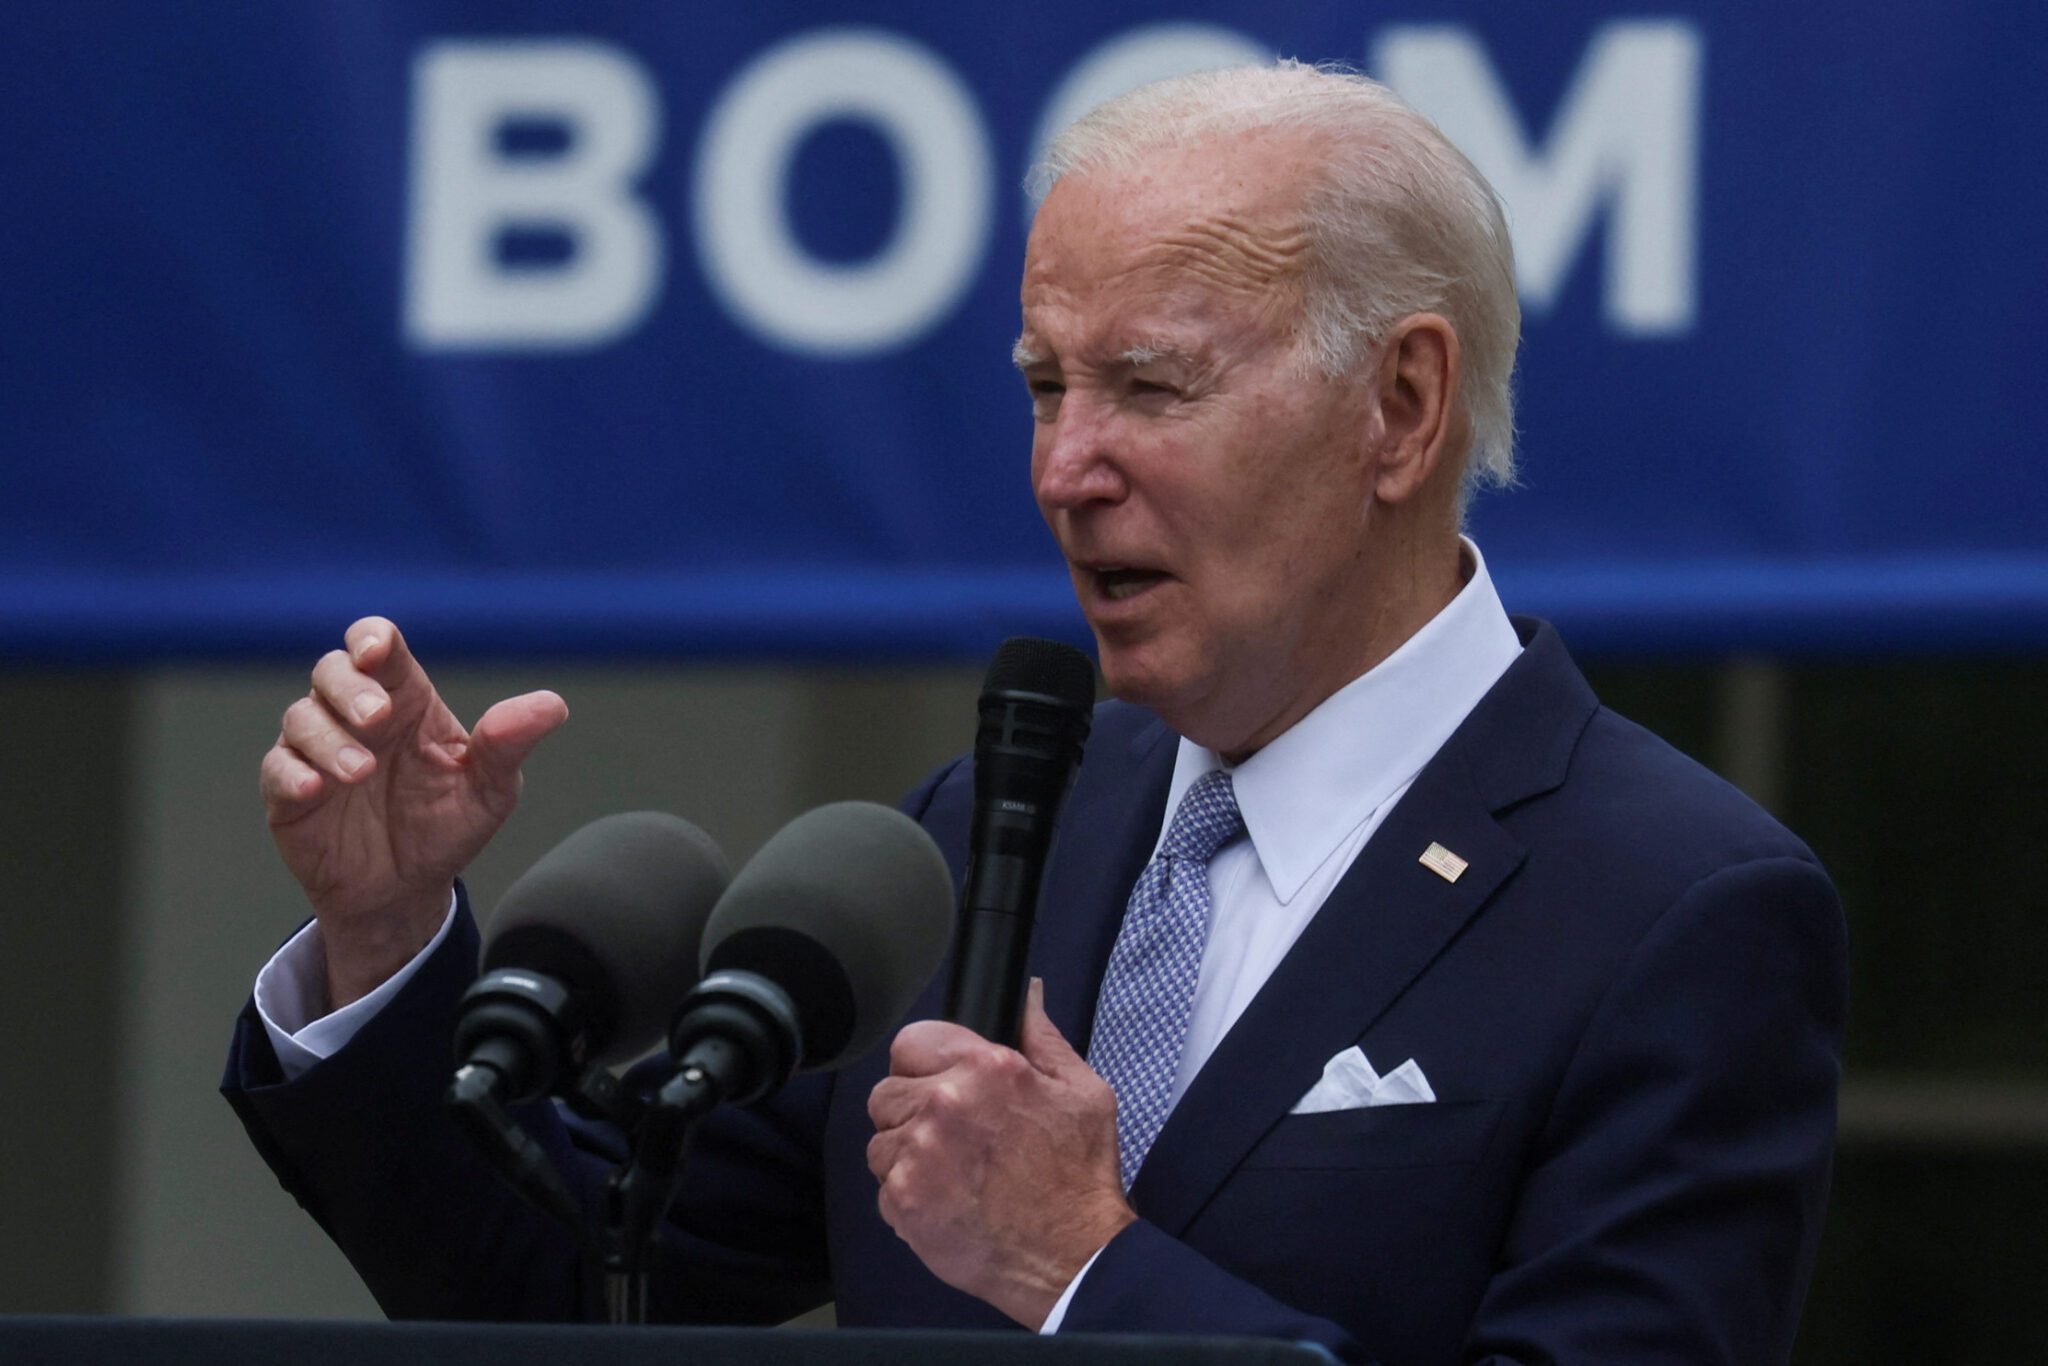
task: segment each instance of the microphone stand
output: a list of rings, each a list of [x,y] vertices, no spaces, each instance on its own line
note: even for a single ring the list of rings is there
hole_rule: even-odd
[[[682,1068],[665,1084],[641,1117],[631,1162],[614,1173],[607,1185],[601,1248],[608,1322],[616,1324],[647,1323],[650,1276],[659,1224],[675,1196],[693,1128],[722,1100],[724,1089],[703,1066],[693,1063]]]
[[[634,1140],[630,1163],[613,1171],[605,1187],[603,1217],[596,1234],[596,1252],[603,1279],[607,1322],[616,1325],[643,1325],[649,1321],[651,1270],[659,1223],[672,1200],[692,1127],[718,1100],[685,1093],[700,1089],[701,1075],[685,1086],[685,1072],[671,1079],[652,1102],[627,1091],[607,1069],[594,1064],[587,1068],[565,1098],[570,1107],[588,1119],[609,1121]]]
[[[540,1146],[514,1121],[498,1097],[499,1073],[485,1064],[460,1068],[445,1098],[452,1118],[505,1180],[527,1201],[568,1228],[582,1250],[596,1262],[603,1275],[607,1322],[623,1326],[647,1323],[652,1253],[659,1222],[673,1199],[691,1128],[721,1099],[725,1089],[699,1064],[682,1069],[650,1103],[627,1091],[606,1068],[592,1063],[563,1094],[564,1103],[584,1118],[612,1123],[635,1141],[630,1165],[613,1171],[606,1185],[602,1220],[590,1219]]]
[[[532,1205],[564,1224],[586,1248],[590,1236],[584,1214],[568,1187],[538,1144],[512,1119],[497,1096],[502,1074],[487,1064],[470,1063],[458,1071],[444,1099],[453,1120],[505,1180]]]
[[[694,1126],[723,1102],[747,1103],[771,1093],[791,1076],[803,1055],[803,1030],[795,1004],[781,986],[750,971],[719,971],[706,978],[686,997],[671,1027],[670,1050],[679,1067],[649,1102],[632,1095],[601,1065],[587,1065],[563,1096],[566,1103],[584,1118],[611,1123],[632,1138],[632,1158],[607,1179],[601,1218],[594,1229],[542,1148],[513,1121],[499,1099],[499,1089],[520,1058],[512,1043],[484,1042],[458,1073],[446,1099],[457,1122],[522,1196],[569,1227],[601,1267],[607,1320],[617,1325],[647,1323],[651,1272],[659,1227],[678,1191],[684,1161]]]
[[[744,971],[713,973],[687,995],[671,1028],[671,1053],[679,1059],[678,1069],[641,1114],[632,1160],[608,1185],[603,1250],[607,1309],[612,1323],[645,1323],[650,1269],[657,1231],[677,1193],[689,1140],[696,1124],[724,1102],[749,1103],[773,1092],[790,1077],[803,1053],[801,1019],[787,993],[774,983]]]

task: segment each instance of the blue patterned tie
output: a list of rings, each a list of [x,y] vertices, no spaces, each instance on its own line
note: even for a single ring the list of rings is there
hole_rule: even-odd
[[[1245,829],[1228,773],[1215,769],[1196,781],[1184,794],[1160,847],[1134,887],[1100,990],[1089,1052],[1089,1064],[1111,1085],[1118,1099],[1117,1124],[1122,1182],[1127,1190],[1167,1116],[1201,966],[1210,913],[1208,865],[1216,850]]]

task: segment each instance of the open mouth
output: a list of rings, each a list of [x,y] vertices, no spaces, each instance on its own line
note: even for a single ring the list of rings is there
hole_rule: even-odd
[[[1120,602],[1133,598],[1165,580],[1168,576],[1161,571],[1124,567],[1102,567],[1091,570],[1098,591],[1112,602]]]

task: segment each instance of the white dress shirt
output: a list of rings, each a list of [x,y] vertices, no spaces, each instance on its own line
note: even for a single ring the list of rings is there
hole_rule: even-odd
[[[1248,836],[1223,847],[1210,862],[1211,920],[1171,1102],[1177,1101],[1416,776],[1522,650],[1475,544],[1463,541],[1470,576],[1454,600],[1384,661],[1331,696],[1284,733],[1234,769],[1214,753],[1182,738],[1161,819],[1159,841],[1187,788],[1212,768],[1229,768]],[[369,996],[321,1018],[313,1014],[325,1001],[324,956],[312,925],[285,944],[258,975],[253,999],[288,1080],[335,1052],[397,991],[446,935],[454,913],[420,955]],[[1093,1257],[1065,1290],[1040,1332],[1055,1332]]]
[[[257,976],[252,998],[287,1082],[338,1050],[407,983],[423,962],[442,945],[453,924],[457,902],[453,895],[442,925],[423,949],[384,983],[349,1005],[326,1013],[327,992],[324,947],[315,923],[309,922],[274,954]]]

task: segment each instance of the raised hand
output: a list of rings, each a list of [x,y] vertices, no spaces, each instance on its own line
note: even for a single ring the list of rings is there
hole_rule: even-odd
[[[561,697],[545,690],[500,701],[466,731],[439,696],[392,621],[369,616],[349,626],[343,648],[323,656],[313,671],[311,692],[286,709],[279,738],[262,761],[260,782],[269,826],[281,854],[313,904],[325,950],[330,1010],[372,991],[428,943],[444,918],[455,877],[478,854],[517,805],[523,781],[521,766],[532,749],[568,717]]]

